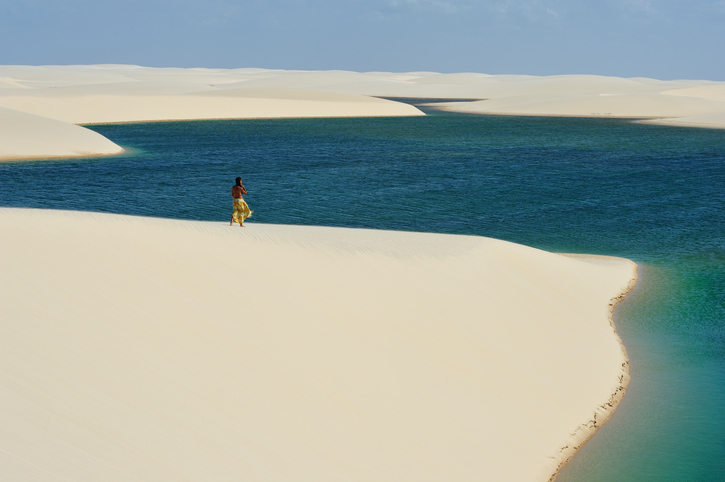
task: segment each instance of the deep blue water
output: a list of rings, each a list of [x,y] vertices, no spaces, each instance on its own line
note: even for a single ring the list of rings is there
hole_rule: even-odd
[[[91,127],[130,151],[122,156],[89,159],[0,163],[0,205],[86,210],[175,218],[228,221],[231,213],[230,192],[234,177],[241,174],[249,193],[245,198],[255,212],[249,222],[327,225],[485,235],[554,251],[613,255],[631,258],[640,265],[640,282],[616,313],[616,323],[630,356],[632,381],[623,402],[610,421],[579,452],[556,480],[568,481],[725,481],[725,148],[725,131],[653,126],[623,120],[476,116],[434,113],[424,118],[244,120],[102,125]]]

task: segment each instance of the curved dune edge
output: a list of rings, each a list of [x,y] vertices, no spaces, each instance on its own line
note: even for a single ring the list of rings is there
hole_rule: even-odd
[[[2,355],[0,447],[5,472],[15,480],[93,480],[117,478],[140,480],[220,480],[244,476],[251,480],[549,480],[573,450],[567,450],[606,420],[624,385],[621,342],[611,328],[611,309],[632,281],[633,262],[615,258],[572,258],[489,238],[302,226],[249,225],[244,229],[223,224],[89,213],[0,208],[0,282],[3,286],[0,351]]]
[[[75,157],[92,157],[114,155],[122,153],[124,149],[101,135],[83,127],[52,119],[0,107],[0,161],[64,158]]]
[[[612,298],[609,304],[610,310],[610,322],[613,334],[618,341],[622,352],[623,361],[619,383],[614,389],[609,399],[598,407],[591,419],[576,429],[571,435],[570,442],[562,448],[556,456],[559,463],[554,474],[550,477],[549,482],[554,482],[560,471],[573,457],[580,448],[594,435],[597,430],[609,420],[624,396],[630,380],[629,367],[629,361],[625,345],[618,334],[614,320],[614,311],[619,303],[623,301],[636,285],[638,278],[635,264],[632,278],[620,294]],[[600,258],[599,256],[572,254],[562,254],[565,256],[577,258]]]

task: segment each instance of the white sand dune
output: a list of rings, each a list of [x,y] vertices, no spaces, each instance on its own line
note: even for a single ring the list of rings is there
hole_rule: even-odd
[[[712,101],[701,98],[672,96],[649,93],[637,94],[625,94],[607,93],[605,94],[586,94],[534,95],[511,96],[483,101],[442,103],[436,105],[441,108],[458,112],[486,114],[592,117],[613,117],[636,118],[705,116],[725,113],[725,102]]]
[[[648,119],[667,124],[725,128],[725,83],[696,80],[663,81],[645,78],[623,78],[587,75],[536,76],[469,73],[442,74],[433,72],[410,72],[406,73],[331,71],[291,71],[248,68],[236,69],[204,69],[152,68],[124,65],[94,65],[90,66],[0,66],[0,107],[76,124],[171,120],[296,117],[399,116],[424,115],[418,109],[408,104],[381,99],[376,97],[404,98],[466,99],[473,101],[438,104],[440,108],[459,112],[487,114],[618,117]],[[43,139],[43,150],[35,157],[46,157],[54,138]],[[42,129],[22,134],[40,139]],[[68,156],[66,147],[58,146],[57,156]],[[91,146],[81,146],[80,151],[91,152]],[[11,155],[0,152],[0,158],[9,159]]]
[[[700,98],[722,102],[725,102],[725,83],[716,83],[718,84],[696,86],[696,87],[683,88],[665,91],[662,94],[668,95],[690,97]]]
[[[172,120],[252,118],[309,117],[392,116],[423,115],[417,108],[409,105],[376,98],[346,94],[301,91],[296,97],[293,89],[286,89],[275,95],[268,91],[265,96],[255,96],[253,92],[219,91],[212,93],[192,93],[181,95],[96,94],[90,93],[79,95],[74,92],[66,92],[58,89],[44,94],[6,96],[0,102],[6,107],[76,124],[88,124]],[[153,86],[161,89],[165,87]]]
[[[101,135],[83,127],[51,119],[0,107],[0,161],[7,160],[107,155],[116,154],[123,152],[122,148]]]
[[[175,120],[231,118],[387,116],[407,116],[424,115],[418,109],[409,105],[352,93],[340,93],[311,89],[304,79],[309,77],[313,87],[344,83],[344,78],[352,76],[370,81],[370,77],[355,73],[282,71],[255,69],[163,69],[132,66],[48,66],[44,67],[0,66],[0,102],[0,106],[69,122],[83,124],[156,120]],[[254,91],[265,92],[264,96],[255,96]],[[279,95],[273,95],[275,89],[280,89]]]
[[[546,481],[607,416],[627,383],[627,361],[610,321],[612,305],[631,285],[636,267],[632,262],[614,258],[567,257],[488,238],[364,230],[248,224],[244,230],[221,223],[176,221],[101,214],[0,208],[1,397],[0,458],[6,480],[225,480],[290,481],[353,480]]]

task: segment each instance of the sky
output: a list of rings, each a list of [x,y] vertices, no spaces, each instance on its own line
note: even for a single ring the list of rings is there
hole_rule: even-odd
[[[311,70],[474,72],[490,74],[524,74],[535,75],[586,74],[673,79],[725,80],[725,0],[164,0],[0,0],[0,64],[44,65],[93,64],[131,64],[155,67],[268,68]]]

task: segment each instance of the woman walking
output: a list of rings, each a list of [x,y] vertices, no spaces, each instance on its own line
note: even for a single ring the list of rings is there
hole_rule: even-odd
[[[236,177],[235,184],[232,189],[233,205],[233,212],[230,224],[231,227],[235,222],[239,223],[240,227],[244,227],[243,224],[244,220],[252,216],[252,211],[242,197],[248,193],[243,185],[241,177]]]

